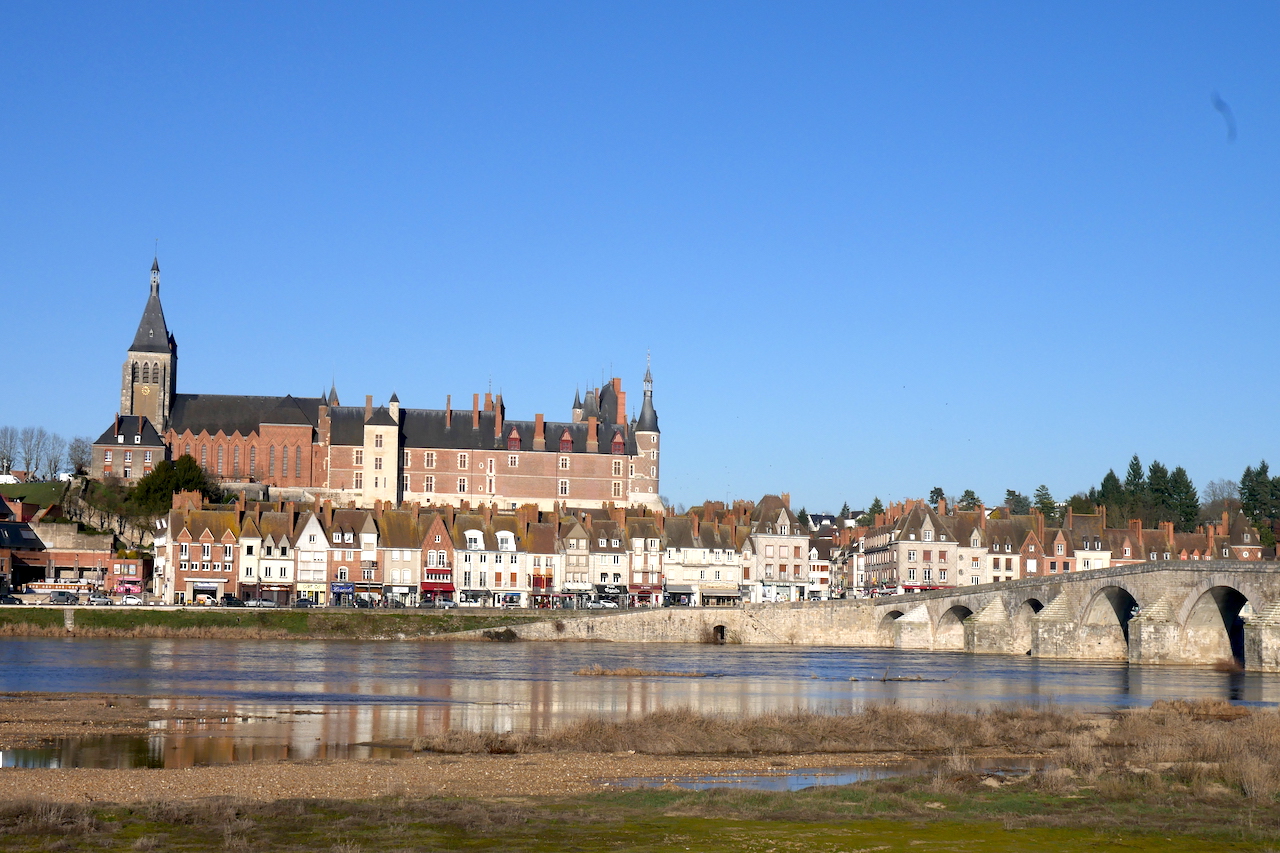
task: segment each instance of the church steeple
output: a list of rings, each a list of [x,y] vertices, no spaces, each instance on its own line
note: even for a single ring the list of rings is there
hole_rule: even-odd
[[[644,377],[644,397],[640,415],[635,428],[638,431],[659,433],[658,420],[652,401],[653,389],[653,380],[650,367],[647,365],[646,373]]]
[[[150,273],[150,292],[138,327],[123,368],[120,412],[125,415],[141,415],[147,417],[158,432],[163,434],[167,427],[173,396],[176,390],[177,347],[174,337],[169,333],[159,295],[160,275],[158,257],[153,259]]]

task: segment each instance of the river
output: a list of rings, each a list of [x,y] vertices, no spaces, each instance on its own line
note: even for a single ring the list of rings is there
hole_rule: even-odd
[[[221,640],[173,639],[6,638],[0,641],[0,691],[106,692],[142,696],[163,707],[194,711],[199,720],[164,722],[147,738],[69,739],[40,750],[12,750],[0,754],[0,766],[181,766],[249,760],[366,757],[396,754],[385,743],[454,728],[484,731],[536,732],[589,716],[625,718],[672,706],[732,715],[791,709],[842,712],[869,702],[894,702],[918,708],[979,708],[999,703],[1049,703],[1091,710],[1146,705],[1161,698],[1218,698],[1262,707],[1280,704],[1280,674],[1232,673],[1197,667],[1145,667],[1116,663],[1052,661],[1023,657],[845,648],[637,644]],[[591,666],[703,673],[705,677],[585,677],[573,673]]]

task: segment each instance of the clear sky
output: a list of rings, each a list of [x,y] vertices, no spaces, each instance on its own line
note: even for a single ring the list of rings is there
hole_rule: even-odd
[[[154,242],[158,237],[166,317],[180,344],[180,392],[318,395],[334,377],[344,404],[398,395],[406,406],[438,408],[491,387],[504,393],[510,418],[567,417],[575,387],[618,373],[636,409],[649,349],[664,440],[664,494],[682,503],[786,491],[812,511],[973,487],[988,503],[1045,482],[1059,498],[1095,483],[1134,454],[1186,467],[1198,486],[1273,455],[1280,411],[1273,377],[1280,261],[1280,5],[1267,3],[731,3],[8,4],[0,39],[0,276],[5,318],[0,423],[97,437],[116,413],[121,364],[144,305]],[[1233,141],[1212,93],[1228,105],[1238,130]]]

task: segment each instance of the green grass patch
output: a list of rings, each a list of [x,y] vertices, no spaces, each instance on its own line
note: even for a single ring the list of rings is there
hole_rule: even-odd
[[[196,609],[167,611],[153,610],[119,609],[109,607],[77,608],[75,612],[75,628],[114,630],[126,632],[144,628],[167,629],[178,631],[209,629],[242,629],[248,631],[282,631],[292,634],[306,634],[308,627],[307,613],[299,611],[278,611],[251,609]]]
[[[510,802],[438,798],[336,802],[285,800],[266,804],[221,800],[110,806],[9,803],[0,805],[0,851],[36,850],[323,851],[334,853],[388,850],[459,850],[546,853],[553,851],[689,851],[693,853],[766,853],[772,851],[928,850],[961,853],[980,851],[1095,853],[1099,851],[1167,851],[1171,853],[1268,850],[1273,846],[1275,831],[1228,818],[1216,831],[1154,829],[1138,824],[1089,824],[1115,803],[1098,801],[1078,809],[1076,824],[1026,823],[1014,815],[975,818],[951,813],[953,804],[924,789],[904,793],[878,787],[854,786],[863,793],[852,797],[853,789],[823,789],[793,793],[637,791],[561,799]]]
[[[39,628],[61,628],[65,622],[61,608],[48,609],[40,607],[24,605],[22,606],[5,606],[0,609],[0,629],[4,626],[31,626]]]
[[[60,481],[47,482],[8,484],[0,485],[0,495],[43,506],[61,503],[68,484]]]

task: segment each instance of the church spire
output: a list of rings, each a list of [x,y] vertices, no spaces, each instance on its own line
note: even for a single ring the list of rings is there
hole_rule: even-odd
[[[170,337],[165,320],[159,296],[160,276],[157,258],[153,263],[150,276],[150,294],[130,350],[131,352],[164,353],[170,352]]]
[[[647,366],[644,381],[644,393],[643,402],[639,418],[635,426],[636,431],[641,431],[659,433],[658,420],[652,401],[653,391],[653,379],[647,357]]]
[[[153,259],[153,264],[151,268],[151,296],[158,298],[159,294],[160,276],[160,269],[158,263],[158,256]]]

